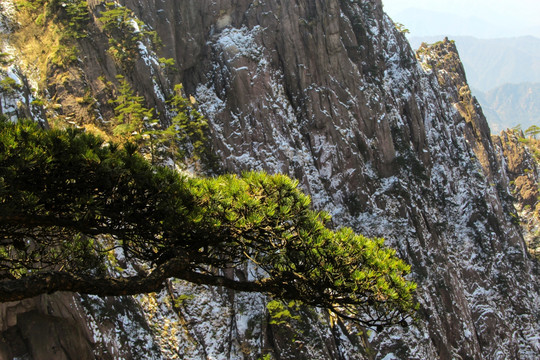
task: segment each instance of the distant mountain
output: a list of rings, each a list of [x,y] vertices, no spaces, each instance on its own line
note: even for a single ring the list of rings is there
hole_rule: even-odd
[[[499,115],[491,106],[487,98],[485,93],[475,88],[471,88],[472,94],[476,97],[482,108],[484,114],[487,120],[492,134],[497,134],[506,129],[510,129],[518,124],[513,122],[504,122]]]
[[[443,12],[439,12],[415,8],[408,8],[392,16],[393,20],[404,24],[411,32],[415,36],[429,36],[435,34],[441,34],[443,37],[451,34],[458,36],[465,36],[476,33],[478,37],[485,38],[489,38],[508,37],[508,34],[513,34],[513,30],[511,26],[502,24],[492,23],[478,17],[462,16],[455,14]]]
[[[466,70],[468,82],[473,88],[486,92],[508,83],[540,82],[540,39],[532,36],[512,38],[488,39],[480,39],[472,37],[448,36],[455,41],[462,61]],[[422,42],[432,43],[442,40],[444,36],[438,37],[413,37],[408,40],[414,48],[418,48]]]
[[[488,119],[493,133],[497,133],[507,128],[511,128],[519,124],[525,129],[532,125],[536,125],[540,124],[540,83],[524,83],[520,84],[506,84],[496,88],[486,93],[478,91],[474,93],[481,104]]]

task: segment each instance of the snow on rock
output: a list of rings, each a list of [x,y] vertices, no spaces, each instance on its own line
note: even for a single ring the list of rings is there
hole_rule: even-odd
[[[0,4],[0,34],[6,34],[10,32],[13,27],[15,20],[14,21],[16,11],[16,7],[13,0],[3,0]]]

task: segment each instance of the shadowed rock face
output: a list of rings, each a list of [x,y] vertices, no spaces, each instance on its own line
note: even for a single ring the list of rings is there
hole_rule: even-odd
[[[216,144],[228,169],[246,168],[245,161],[237,159],[248,156],[266,169],[273,171],[299,172],[306,161],[316,168],[327,171],[326,177],[346,169],[358,169],[366,162],[371,162],[376,170],[386,175],[393,174],[392,163],[395,153],[387,107],[381,100],[379,92],[382,76],[387,66],[370,38],[371,32],[383,23],[380,3],[367,3],[362,6],[367,12],[358,12],[359,5],[336,1],[241,1],[235,2],[203,1],[196,4],[163,3],[164,11],[148,9],[148,13],[157,13],[159,17],[146,19],[156,26],[162,36],[168,55],[175,57],[182,74],[181,79],[187,90],[195,93],[204,106],[215,99],[214,115]],[[424,131],[417,118],[413,120],[418,153],[422,153]],[[293,154],[284,153],[285,148],[307,150],[310,159],[291,159]],[[339,147],[348,149],[346,154],[339,154],[332,150],[320,148],[327,142]],[[348,188],[357,186],[365,180],[359,173],[346,183]],[[394,44],[396,50],[411,55],[407,45],[401,38],[399,43]],[[263,165],[270,154],[275,156],[280,163]],[[219,104],[226,106],[226,111],[219,111]],[[276,145],[278,135],[283,142]],[[160,7],[158,1],[152,6]]]
[[[0,359],[18,358],[30,355],[34,359],[68,359],[72,358],[89,359],[95,358],[87,338],[91,336],[90,332],[83,333],[85,321],[78,315],[73,316],[66,304],[74,305],[69,296],[55,296],[49,300],[45,297],[27,300],[22,302],[0,304]],[[49,315],[56,312],[57,316]]]
[[[100,298],[89,296],[80,296],[69,293],[55,293],[21,301],[0,304],[0,359],[65,360],[76,359],[87,360],[92,359],[109,360],[121,358],[126,359],[159,358],[161,353],[144,317],[142,316],[140,306],[131,298]]]
[[[418,282],[419,322],[358,337],[357,330],[324,314],[302,313],[301,332],[269,324],[262,297],[179,285],[168,294],[195,294],[173,317],[179,317],[175,344],[160,343],[164,354],[175,353],[190,358],[254,358],[268,352],[278,359],[331,358],[382,358],[390,354],[399,359],[448,359],[537,358],[540,354],[539,291],[538,270],[528,256],[519,227],[512,223],[513,207],[507,195],[508,182],[495,156],[486,121],[475,99],[470,94],[456,48],[448,41],[423,49],[416,59],[405,39],[382,10],[381,1],[317,0],[255,0],[147,1],[129,0],[122,2],[159,33],[164,45],[159,56],[175,58],[179,72],[166,78],[141,59],[129,78],[151,103],[164,107],[159,94],[171,92],[170,84],[182,81],[187,92],[194,95],[210,121],[212,142],[225,171],[236,172],[248,169],[287,173],[299,179],[304,189],[313,196],[314,207],[330,210],[336,225],[348,225],[367,235],[384,237],[413,267],[413,279]],[[96,60],[104,57],[103,42],[85,42],[82,68],[89,85],[97,93],[94,78],[103,73],[113,75],[110,62]],[[101,1],[88,1],[93,11],[99,11]]]

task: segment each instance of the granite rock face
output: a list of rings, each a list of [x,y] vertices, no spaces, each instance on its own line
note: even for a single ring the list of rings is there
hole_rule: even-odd
[[[158,56],[175,58],[177,73],[163,74],[150,54],[142,55],[129,79],[152,107],[166,109],[164,98],[174,83],[182,82],[187,93],[193,95],[210,122],[212,143],[224,171],[261,170],[286,173],[300,180],[302,188],[313,197],[314,206],[332,213],[334,226],[347,225],[366,235],[384,237],[413,268],[412,278],[418,283],[419,321],[377,332],[359,328],[316,310],[298,308],[301,320],[291,320],[291,324],[271,324],[264,297],[172,282],[160,293],[135,299],[148,325],[137,337],[155,339],[155,346],[137,348],[142,358],[258,359],[267,353],[277,359],[537,359],[540,355],[540,292],[538,265],[527,253],[521,228],[513,220],[514,207],[508,190],[509,178],[493,144],[481,108],[471,94],[455,45],[447,40],[413,53],[405,38],[384,13],[381,0],[214,0],[188,1],[158,0],[121,2],[160,34],[163,44]],[[92,39],[81,41],[80,75],[96,97],[104,96],[98,76],[113,77],[119,71],[105,54],[106,44],[97,30]],[[79,346],[101,346],[100,328],[90,327],[91,332]],[[96,299],[84,306],[86,315],[114,306]],[[96,17],[102,6],[102,1],[93,0],[88,3]],[[119,310],[108,314],[116,324],[126,321]],[[107,114],[106,102],[99,101],[101,115]],[[251,269],[238,269],[237,276],[245,276]]]
[[[513,130],[502,131],[499,135],[492,136],[505,175],[508,179],[510,185],[510,189],[514,197],[515,207],[519,216],[519,220],[524,230],[524,236],[530,253],[537,257],[540,256],[540,169],[538,162],[538,154],[534,155],[540,147],[540,140],[537,140],[533,137],[525,138],[521,131]]]

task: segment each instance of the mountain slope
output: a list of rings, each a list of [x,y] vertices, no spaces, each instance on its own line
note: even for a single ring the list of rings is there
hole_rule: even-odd
[[[81,126],[107,128],[112,111],[103,77],[115,84],[115,74],[123,73],[150,105],[160,109],[162,121],[167,121],[166,95],[171,93],[173,84],[179,82],[196,98],[210,123],[212,143],[224,171],[262,170],[287,173],[299,179],[303,189],[313,197],[314,207],[331,211],[336,225],[346,224],[369,236],[383,236],[413,267],[413,279],[418,282],[419,322],[375,332],[362,329],[313,309],[292,309],[301,318],[282,324],[273,324],[266,307],[268,298],[171,281],[161,293],[137,297],[137,304],[122,308],[115,299],[81,299],[83,318],[91,319],[92,310],[102,322],[127,324],[142,307],[148,327],[141,326],[140,338],[154,339],[151,347],[122,346],[123,331],[116,338],[106,337],[104,329],[81,323],[92,345],[129,358],[257,359],[267,354],[277,359],[366,359],[537,358],[540,353],[540,302],[537,264],[529,257],[519,225],[513,222],[514,209],[500,161],[497,157],[482,110],[471,94],[454,44],[446,41],[422,50],[419,64],[406,40],[382,10],[382,1],[301,0],[293,2],[233,0],[188,2],[127,0],[124,4],[160,35],[164,46],[156,54],[141,45],[133,70],[126,71],[111,58],[105,33],[94,20],[104,8],[98,0],[89,1],[92,33],[76,42],[80,53],[78,60],[63,69],[45,60],[45,71],[33,71],[34,54],[15,41],[20,27],[4,38],[4,50],[18,55],[18,64],[34,82],[49,114],[65,124],[68,120]],[[158,56],[175,59],[177,72],[168,73],[159,66]],[[21,333],[22,323],[1,319],[3,332]],[[29,306],[20,312],[36,311],[63,318],[45,307]],[[251,269],[230,269],[229,276],[250,276]],[[85,93],[95,101],[91,108],[84,100]]]

